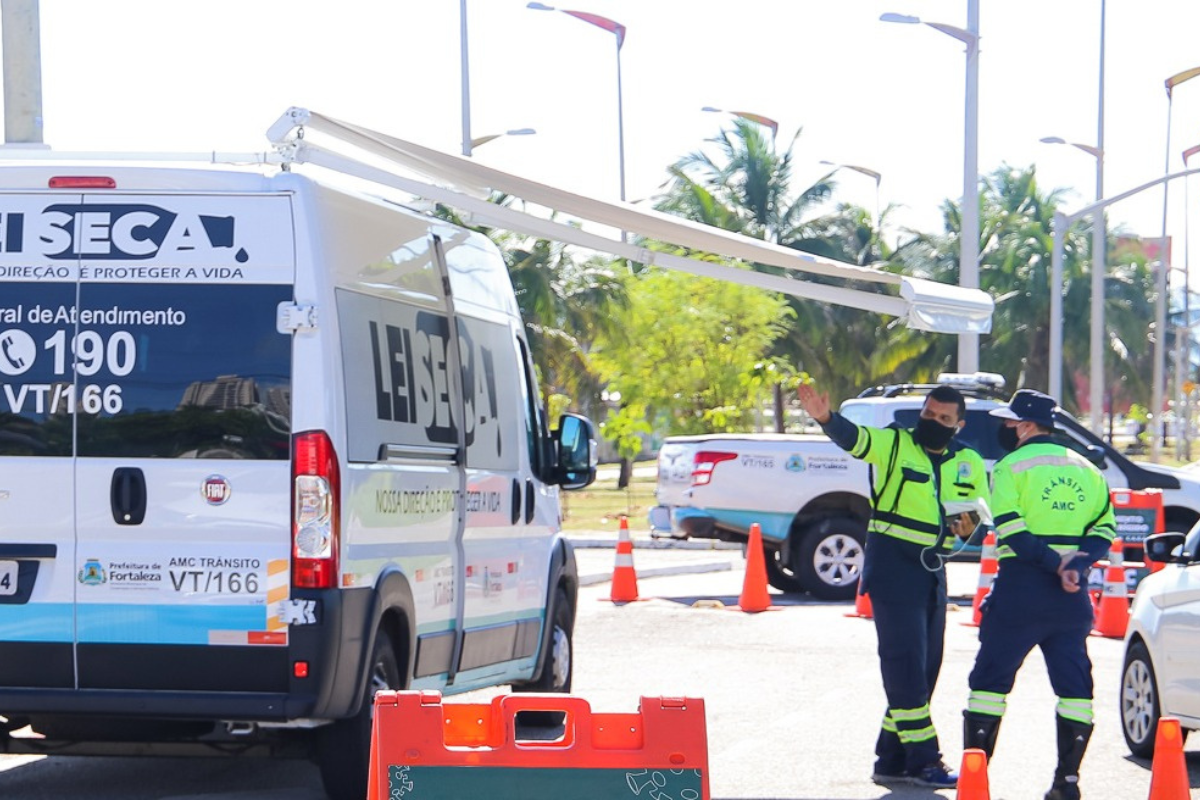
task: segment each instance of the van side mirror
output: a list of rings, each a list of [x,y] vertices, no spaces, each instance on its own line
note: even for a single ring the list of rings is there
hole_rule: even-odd
[[[554,446],[557,452],[555,482],[567,490],[581,489],[591,484],[595,479],[597,470],[597,452],[594,429],[590,420],[580,415],[567,413],[560,417],[559,426],[554,433]]]
[[[1148,536],[1143,542],[1144,555],[1146,559],[1160,563],[1186,563],[1187,559],[1183,556],[1182,549],[1185,542],[1185,535],[1177,532],[1169,532]],[[1178,555],[1174,554],[1178,550]]]

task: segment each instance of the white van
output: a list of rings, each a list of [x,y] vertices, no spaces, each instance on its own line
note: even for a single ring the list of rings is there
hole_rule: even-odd
[[[389,203],[286,171],[66,165],[0,167],[0,753],[312,753],[333,798],[364,797],[373,692],[388,687],[460,692],[499,684],[540,691],[569,691],[577,577],[573,552],[560,531],[559,488],[582,488],[595,477],[594,435],[587,419],[566,414],[549,434],[513,289],[500,253],[485,237]]]

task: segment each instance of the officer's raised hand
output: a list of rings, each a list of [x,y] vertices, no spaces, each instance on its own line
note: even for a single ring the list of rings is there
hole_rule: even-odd
[[[797,389],[797,396],[802,407],[814,420],[821,424],[828,422],[830,417],[830,408],[828,393],[818,393],[815,387],[809,383],[801,383]]]

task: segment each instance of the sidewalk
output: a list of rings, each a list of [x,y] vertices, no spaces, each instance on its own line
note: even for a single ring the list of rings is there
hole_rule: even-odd
[[[744,566],[743,547],[739,544],[710,540],[652,539],[645,532],[631,532],[634,549],[634,563],[638,578],[683,574],[729,571]],[[615,564],[616,534],[605,531],[591,531],[566,534],[574,546],[580,577],[580,584],[584,586],[610,581]]]

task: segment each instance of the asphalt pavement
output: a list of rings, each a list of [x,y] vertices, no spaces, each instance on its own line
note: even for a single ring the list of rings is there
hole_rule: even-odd
[[[644,531],[631,530],[635,573],[639,579],[665,576],[720,572],[743,569],[745,565],[744,547],[740,544],[710,540],[654,538]],[[582,587],[610,581],[615,563],[616,534],[608,531],[571,532],[567,537],[574,546]],[[979,582],[979,562],[951,560],[947,565],[948,595],[953,600],[973,600]]]

